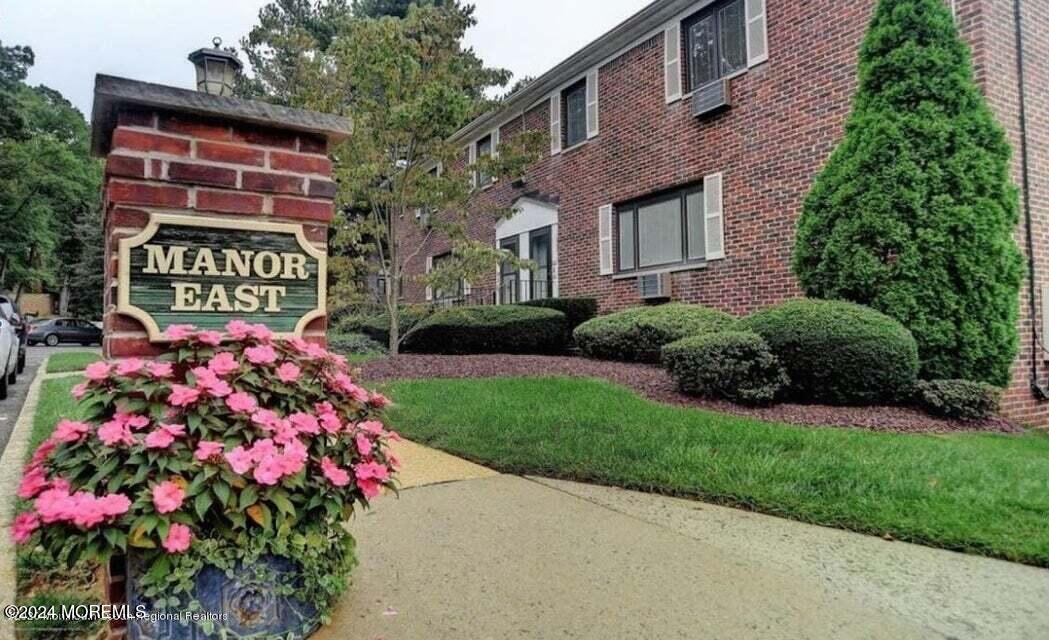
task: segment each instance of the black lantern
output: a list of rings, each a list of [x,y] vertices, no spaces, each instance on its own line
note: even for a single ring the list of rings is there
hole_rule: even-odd
[[[221,49],[222,39],[215,37],[213,41],[213,48],[203,48],[190,53],[188,58],[194,65],[196,69],[197,90],[211,95],[232,97],[234,93],[234,85],[237,72],[242,68],[242,63],[233,53]]]

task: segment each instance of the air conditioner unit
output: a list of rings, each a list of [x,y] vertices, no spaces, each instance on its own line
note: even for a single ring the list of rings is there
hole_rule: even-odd
[[[730,85],[727,79],[712,82],[694,91],[692,96],[693,116],[699,117],[715,113],[723,109],[731,107],[730,92]]]
[[[671,280],[669,272],[668,273],[652,274],[639,276],[637,280],[639,297],[644,300],[663,299],[669,298],[671,294]]]

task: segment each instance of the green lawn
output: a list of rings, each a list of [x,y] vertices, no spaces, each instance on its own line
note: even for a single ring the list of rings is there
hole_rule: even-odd
[[[96,352],[74,351],[61,351],[53,354],[48,358],[46,372],[49,373],[56,373],[80,371],[84,369],[90,364],[101,359],[101,355]]]
[[[50,436],[57,422],[63,418],[76,419],[79,415],[76,402],[71,395],[71,387],[84,380],[79,375],[44,380],[41,389],[39,403],[33,418],[33,423],[28,447],[24,457],[29,458],[42,441]]]
[[[661,405],[642,398],[625,388],[597,380],[558,378],[505,378],[478,380],[427,380],[395,382],[384,386],[396,403],[389,411],[392,424],[408,437],[504,471],[580,480],[661,493],[695,497],[810,522],[1049,567],[1049,434],[1001,435],[901,435],[842,429],[794,427],[700,410]]]

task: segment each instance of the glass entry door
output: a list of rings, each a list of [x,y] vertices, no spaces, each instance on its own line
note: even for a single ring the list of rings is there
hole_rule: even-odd
[[[500,265],[499,280],[499,299],[502,304],[512,304],[519,301],[520,283],[520,273],[516,266],[507,260]],[[519,257],[519,247],[518,238],[516,236],[504,239],[500,243],[500,248],[512,253],[515,257]]]
[[[549,227],[543,229],[532,231],[529,237],[530,244],[529,249],[529,258],[536,264],[531,274],[530,291],[530,299],[543,299],[551,297],[553,292],[552,249],[551,231]]]

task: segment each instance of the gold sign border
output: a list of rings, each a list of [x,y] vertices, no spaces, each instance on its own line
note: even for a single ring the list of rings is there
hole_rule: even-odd
[[[304,315],[297,322],[294,332],[276,334],[282,337],[300,337],[310,322],[326,315],[326,280],[327,254],[313,246],[305,236],[303,225],[260,221],[254,220],[249,221],[220,218],[210,218],[150,212],[150,220],[146,227],[135,236],[119,239],[118,299],[116,312],[135,318],[146,327],[150,342],[167,342],[153,317],[143,309],[130,303],[130,250],[148,242],[163,225],[219,229],[254,230],[294,235],[301,249],[318,261],[318,306]]]

